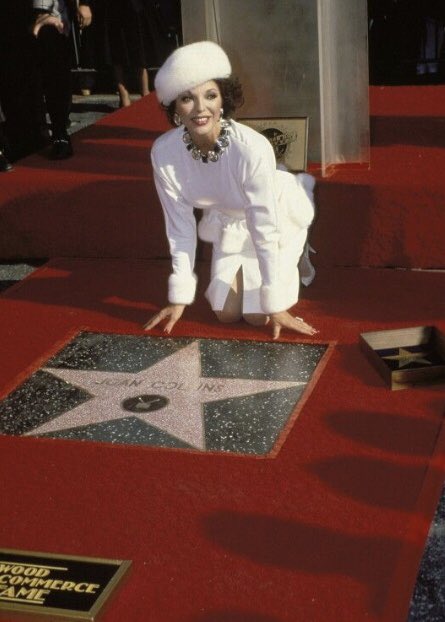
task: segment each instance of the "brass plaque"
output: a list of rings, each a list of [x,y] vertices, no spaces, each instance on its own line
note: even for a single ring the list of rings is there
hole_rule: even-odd
[[[46,617],[51,620],[96,620],[99,612],[131,565],[130,561],[103,559],[4,549],[0,549],[0,620],[5,619],[1,612],[6,611],[18,614],[34,614]]]
[[[281,118],[258,118],[244,119],[240,118],[239,121],[257,131],[267,138],[273,147],[277,163],[282,164],[290,171],[295,173],[307,170],[308,133],[309,127],[309,117],[283,117]]]

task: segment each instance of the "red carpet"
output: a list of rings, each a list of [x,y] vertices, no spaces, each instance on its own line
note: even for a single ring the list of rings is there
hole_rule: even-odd
[[[326,265],[388,266],[423,268],[445,268],[445,254],[442,236],[445,229],[445,185],[441,171],[445,170],[445,85],[418,87],[370,87],[371,129],[371,170],[341,168],[330,178],[319,184],[318,191],[319,216],[313,228],[313,245],[323,250],[319,261]]]
[[[102,618],[106,622],[404,622],[428,528],[442,488],[445,471],[444,384],[391,393],[357,347],[361,331],[433,324],[445,331],[445,273],[379,269],[375,266],[445,267],[443,247],[445,184],[443,180],[445,86],[375,88],[371,88],[372,167],[369,171],[345,168],[318,183],[318,217],[313,229],[318,275],[298,306],[298,314],[321,330],[316,340],[337,342],[333,353],[276,458],[268,459],[202,454],[190,451],[6,436],[0,436],[3,511],[0,515],[0,536],[2,547],[134,560],[132,573]],[[0,257],[61,257],[0,297],[0,393],[5,395],[79,329],[139,334],[141,325],[165,299],[168,262],[154,259],[167,256],[163,230],[148,163],[148,146],[166,126],[152,95],[126,110],[121,110],[75,136],[75,159],[51,164],[39,154],[26,159],[0,181]],[[264,340],[269,332],[242,324],[218,325],[201,297],[177,329],[176,335]]]
[[[166,256],[167,251],[158,205],[153,200],[154,194],[148,152],[149,143],[165,128],[165,121],[154,100],[149,97],[129,108],[120,110],[75,135],[73,139],[76,157],[67,161],[51,162],[41,154],[32,155],[18,163],[11,175],[3,176],[0,198],[0,256],[4,258],[17,257],[92,256],[147,257]]]
[[[127,109],[120,110],[74,136],[76,158],[54,164],[38,154],[20,161],[13,173],[2,177],[0,199],[0,257],[109,257],[148,258],[167,257],[167,252],[148,160],[148,149],[154,138],[168,127],[153,94]],[[317,260],[319,266],[388,266],[430,268],[444,268],[443,232],[445,228],[445,187],[442,172],[445,167],[445,85],[418,87],[371,87],[371,170],[344,167],[331,177],[319,181],[317,192],[318,215],[311,234],[314,247],[320,250]]]
[[[1,543],[6,547],[105,557],[131,559],[134,563],[129,580],[118,593],[103,618],[104,622],[225,622],[366,621],[404,622],[424,542],[444,477],[443,385],[390,392],[358,349],[358,333],[378,328],[434,324],[445,330],[443,311],[445,274],[340,268],[320,270],[317,280],[305,293],[298,311],[321,330],[317,340],[338,342],[333,354],[276,459],[265,459],[203,454],[187,451],[0,436],[3,511],[0,517]],[[70,335],[81,328],[128,333],[139,333],[141,323],[164,298],[167,263],[141,260],[65,260],[55,261],[0,297],[2,349],[0,383],[4,394]],[[201,298],[176,331],[177,335],[264,339],[268,332],[241,325],[217,325]]]

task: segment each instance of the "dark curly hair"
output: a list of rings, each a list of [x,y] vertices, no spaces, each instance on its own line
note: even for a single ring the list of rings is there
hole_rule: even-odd
[[[234,76],[229,76],[231,77],[220,79],[215,79],[221,94],[223,102],[224,118],[231,118],[236,109],[242,106],[244,102],[244,99],[242,86],[238,78]],[[163,108],[171,125],[175,126],[174,119],[176,100],[173,100],[168,106],[162,105]]]

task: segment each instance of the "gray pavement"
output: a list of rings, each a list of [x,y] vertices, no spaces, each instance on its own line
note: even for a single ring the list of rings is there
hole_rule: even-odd
[[[433,520],[431,524],[428,538],[419,571],[412,601],[408,622],[445,622],[445,490],[444,488]]]
[[[73,99],[72,110],[70,116],[71,124],[69,130],[70,135],[94,123],[109,113],[113,112],[119,108],[119,98],[117,94],[93,94],[91,95],[73,95]],[[131,95],[132,102],[140,98],[138,95]]]

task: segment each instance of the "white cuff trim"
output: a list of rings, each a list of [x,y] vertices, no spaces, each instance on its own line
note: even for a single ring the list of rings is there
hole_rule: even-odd
[[[176,274],[170,274],[168,281],[168,299],[171,304],[191,304],[195,298],[197,279],[196,275],[194,273],[187,277],[179,276]]]
[[[276,313],[287,310],[298,301],[298,281],[297,283],[296,290],[293,294],[289,291],[289,287],[277,286],[262,286],[260,290],[260,301],[264,314]]]

